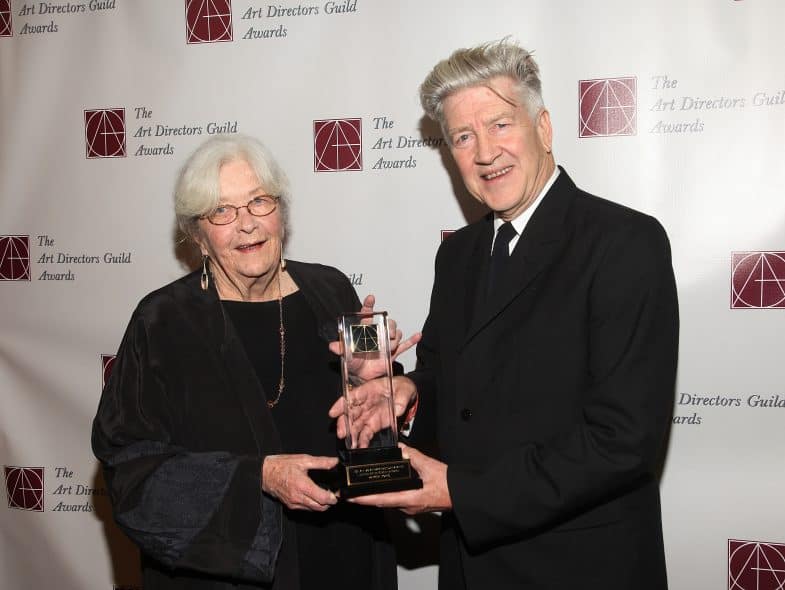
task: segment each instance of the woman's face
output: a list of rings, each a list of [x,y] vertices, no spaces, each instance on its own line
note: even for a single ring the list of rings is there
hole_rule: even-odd
[[[205,218],[198,220],[199,234],[196,240],[203,254],[209,255],[212,263],[211,270],[221,296],[231,298],[235,295],[257,298],[264,296],[264,290],[274,275],[279,263],[283,234],[279,207],[269,215],[260,217],[252,215],[245,206],[255,197],[266,194],[251,166],[245,160],[236,160],[223,165],[219,171],[220,205],[231,205],[244,208],[238,210],[238,217],[227,225],[214,225]]]

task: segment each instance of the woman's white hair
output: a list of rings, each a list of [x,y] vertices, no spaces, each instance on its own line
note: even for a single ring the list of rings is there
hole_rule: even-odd
[[[203,142],[189,157],[181,169],[175,187],[175,215],[180,228],[187,236],[193,236],[199,216],[209,213],[218,205],[220,198],[219,175],[221,167],[227,163],[235,161],[246,161],[256,174],[261,185],[267,194],[280,197],[278,204],[284,227],[288,225],[288,213],[289,185],[287,177],[265,146],[254,138],[240,134],[230,135],[215,135]]]

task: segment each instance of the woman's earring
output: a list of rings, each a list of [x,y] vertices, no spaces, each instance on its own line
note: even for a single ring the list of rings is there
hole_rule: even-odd
[[[209,286],[209,277],[207,265],[209,258],[209,256],[205,254],[202,259],[201,287],[202,291],[207,291]]]
[[[281,247],[280,254],[280,267],[281,271],[285,271],[286,269],[286,261],[283,256],[283,250]]]

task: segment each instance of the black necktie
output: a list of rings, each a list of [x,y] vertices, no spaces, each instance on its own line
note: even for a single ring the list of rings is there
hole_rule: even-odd
[[[501,225],[497,231],[492,251],[488,279],[488,294],[492,293],[494,289],[499,283],[509,258],[509,242],[518,234],[510,222],[506,222]]]

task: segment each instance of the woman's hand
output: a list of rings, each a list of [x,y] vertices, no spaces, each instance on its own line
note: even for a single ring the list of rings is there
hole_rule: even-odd
[[[266,455],[262,465],[262,487],[263,491],[275,497],[289,509],[293,509],[323,512],[336,503],[337,499],[334,493],[318,486],[311,480],[307,473],[309,469],[329,469],[335,466],[338,462],[337,458],[315,456],[303,454]]]

